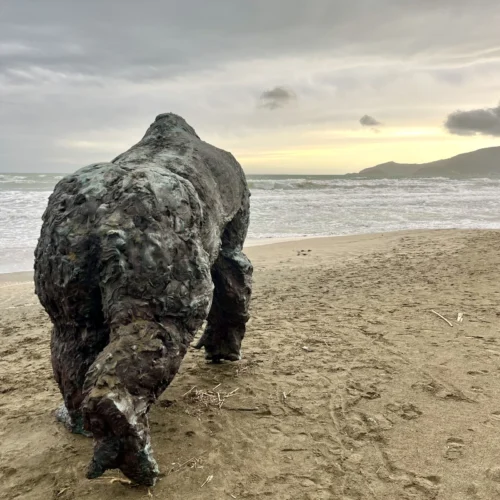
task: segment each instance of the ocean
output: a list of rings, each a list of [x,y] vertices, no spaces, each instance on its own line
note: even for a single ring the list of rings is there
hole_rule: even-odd
[[[248,180],[251,193],[251,221],[247,241],[254,243],[280,238],[299,238],[307,236],[344,235],[414,229],[466,228],[500,229],[500,179],[474,179],[454,180],[441,178],[425,179],[379,179],[347,178],[340,176],[324,176],[248,175]],[[33,255],[41,225],[41,218],[51,191],[62,174],[0,174],[0,273],[28,271],[33,267]]]

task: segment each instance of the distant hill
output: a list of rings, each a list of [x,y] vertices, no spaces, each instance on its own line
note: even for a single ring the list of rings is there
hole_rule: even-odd
[[[392,162],[383,163],[360,171],[357,175],[376,177],[475,177],[500,176],[500,147],[492,147],[458,155],[451,158],[420,164],[404,164]]]

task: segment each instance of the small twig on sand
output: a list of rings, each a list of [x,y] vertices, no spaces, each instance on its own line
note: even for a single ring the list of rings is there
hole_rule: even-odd
[[[213,477],[213,475],[209,475],[202,485],[199,487],[201,488],[207,484],[208,483],[212,481]]]
[[[134,483],[130,480],[122,478],[112,478],[110,481],[110,483],[114,483],[117,482],[121,484],[130,485]]]
[[[196,387],[197,386],[193,386],[190,390],[183,394],[182,397],[184,397],[191,393]]]
[[[113,477],[102,477],[98,479],[105,481],[109,481],[110,484],[117,483],[119,483],[125,485],[130,485],[134,484],[133,481],[130,480],[125,478]]]
[[[451,327],[453,327],[453,325],[450,321],[440,314],[433,310],[431,310],[431,312],[439,317],[445,321]]]
[[[237,411],[248,412],[259,411],[259,408],[257,407],[231,407],[225,406],[224,409],[231,411]]]
[[[179,464],[177,464],[177,467],[173,468],[168,472],[173,473],[179,472],[184,466],[185,466],[191,463],[194,464],[195,467],[198,462],[199,462],[201,457],[193,457]]]

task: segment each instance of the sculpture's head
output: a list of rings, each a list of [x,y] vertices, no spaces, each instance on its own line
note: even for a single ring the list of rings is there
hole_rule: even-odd
[[[183,132],[196,137],[199,138],[194,129],[180,116],[173,113],[165,113],[157,116],[155,120],[146,133],[145,138],[152,135],[156,137],[161,136],[163,137],[176,132]]]

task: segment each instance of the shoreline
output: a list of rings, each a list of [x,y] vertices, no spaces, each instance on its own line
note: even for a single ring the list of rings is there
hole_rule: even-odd
[[[5,273],[0,273],[0,286],[4,284],[15,284],[20,283],[29,282],[33,281],[33,271],[15,271],[17,272]]]
[[[251,238],[246,241],[244,246],[244,250],[249,248],[295,242],[302,241],[310,241],[330,239],[335,240],[352,239],[377,236],[388,236],[402,234],[425,233],[430,232],[463,231],[498,231],[499,229],[485,229],[479,228],[475,229],[451,228],[425,228],[423,229],[407,229],[392,231],[354,233],[350,234],[334,235],[307,235],[294,237],[290,237],[251,239]]]
[[[256,249],[264,247],[276,247],[280,245],[290,246],[292,244],[300,242],[308,242],[311,244],[319,243],[322,245],[329,241],[345,244],[360,242],[375,238],[405,236],[413,234],[417,234],[447,232],[491,232],[498,231],[498,229],[468,229],[448,228],[446,229],[413,229],[394,231],[367,233],[360,233],[345,235],[334,235],[317,236],[315,235],[298,237],[282,238],[273,238],[249,239],[245,242],[244,251],[254,253]],[[20,271],[0,273],[0,285],[22,283],[33,281],[33,270],[27,271]]]

